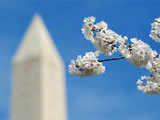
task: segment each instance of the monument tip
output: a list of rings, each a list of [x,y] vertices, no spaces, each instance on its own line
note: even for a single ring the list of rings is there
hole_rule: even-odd
[[[22,42],[19,47],[14,57],[13,58],[13,63],[16,63],[22,61],[27,60],[31,58],[38,57],[46,57],[51,59],[51,57],[55,59],[59,59],[56,61],[61,61],[61,60],[60,56],[52,39],[51,38],[49,33],[40,15],[39,14],[35,14],[29,27],[24,37]]]

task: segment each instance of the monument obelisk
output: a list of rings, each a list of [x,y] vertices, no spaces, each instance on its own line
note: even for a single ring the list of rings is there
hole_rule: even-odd
[[[40,16],[39,15],[35,15],[31,24],[28,30],[25,35],[23,40],[13,59],[13,76],[12,89],[11,112],[11,120],[66,120],[66,103],[65,88],[65,84],[64,67],[63,62],[44,24]]]

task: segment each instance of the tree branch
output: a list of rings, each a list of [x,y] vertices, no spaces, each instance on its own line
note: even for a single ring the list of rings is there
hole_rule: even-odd
[[[111,61],[124,59],[126,57],[117,57],[119,58],[114,58],[108,59],[98,60],[98,62]]]

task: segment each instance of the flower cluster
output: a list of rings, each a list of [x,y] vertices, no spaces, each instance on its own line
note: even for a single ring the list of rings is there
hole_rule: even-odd
[[[123,42],[124,39],[119,35],[113,31],[109,29],[108,28],[108,24],[103,21],[102,21],[98,23],[94,24],[95,20],[95,17],[89,17],[84,19],[84,24],[82,29],[82,33],[83,33],[86,39],[91,41],[95,47],[97,49],[102,53],[103,53],[108,56],[110,56],[114,54],[115,51],[116,53],[117,47],[117,43],[119,42]]]
[[[69,66],[69,72],[75,75],[82,76],[80,77],[84,76],[87,76],[96,75],[104,73],[105,69],[105,68],[102,64],[102,63],[97,60],[97,56],[96,53],[90,52],[89,52],[84,55],[86,56],[81,57],[83,56],[77,56],[77,59],[76,60],[72,60],[70,65]]]
[[[150,37],[155,40],[155,41],[160,42],[160,18],[156,18],[152,24],[151,25],[151,30]]]
[[[153,74],[159,74],[160,72],[160,58],[159,54],[155,51],[153,51],[152,54],[152,58],[148,63],[146,66],[147,71],[148,70]]]
[[[137,38],[132,38],[131,40],[132,44],[128,44],[128,48],[127,45],[125,45],[121,46],[119,50],[120,50],[121,54],[131,63],[135,66],[138,67],[144,67],[148,64],[149,60],[153,57],[151,56],[152,50],[149,45],[148,45],[142,41],[140,40],[135,39]]]
[[[102,64],[103,61],[117,60],[125,58],[133,65],[136,67],[141,68],[145,68],[151,72],[151,76],[142,76],[137,82],[137,88],[147,94],[160,94],[160,56],[156,51],[152,50],[150,46],[141,40],[136,39],[138,38],[133,38],[129,39],[125,36],[123,37],[112,30],[108,28],[108,26],[106,22],[102,21],[95,23],[96,19],[95,17],[86,17],[88,18],[84,18],[84,23],[82,29],[82,33],[86,39],[91,41],[91,42],[97,50],[97,52],[89,52],[84,55],[86,56],[78,56],[76,60],[72,60],[70,65],[69,66],[69,72],[72,74],[80,76],[85,76],[98,75],[104,73],[105,69],[105,68]],[[156,18],[152,24],[151,25],[151,30],[150,37],[155,40],[155,41],[160,42],[160,18]],[[105,54],[103,55],[109,56],[113,55],[116,52],[118,52],[119,56],[123,56],[121,58],[117,58],[100,60],[98,58],[100,54]]]
[[[142,76],[141,79],[140,78],[137,82],[138,85],[137,88],[147,94],[160,94],[160,75],[154,75],[156,76],[150,75],[152,76]]]

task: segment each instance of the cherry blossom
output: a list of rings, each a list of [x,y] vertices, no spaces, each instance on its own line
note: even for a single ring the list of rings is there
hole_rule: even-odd
[[[103,66],[103,62],[116,60],[127,59],[130,63],[136,67],[141,68],[143,67],[151,73],[149,76],[142,76],[137,82],[137,86],[138,90],[139,90],[146,94],[160,94],[160,56],[156,51],[151,49],[151,48],[148,44],[143,41],[136,38],[132,38],[130,39],[129,40],[127,36],[122,36],[112,30],[108,28],[108,24],[106,22],[102,21],[95,23],[96,22],[96,18],[92,16],[93,17],[88,17],[84,18],[82,30],[82,34],[83,34],[86,40],[90,40],[93,45],[97,50],[96,52],[88,52],[83,56],[78,56],[76,60],[72,60],[70,65],[69,66],[69,72],[74,75],[80,76],[80,77],[97,75],[102,74],[105,72],[105,66]],[[151,31],[149,36],[153,39],[158,42],[160,42],[160,18],[156,18],[152,24],[151,25]],[[111,56],[114,54],[119,56],[114,58],[108,59],[99,59],[99,55],[103,54],[107,56]]]
[[[155,18],[154,22],[151,24],[151,32],[149,36],[153,39],[158,42],[160,42],[160,16],[159,18]]]
[[[72,60],[70,65],[69,66],[69,72],[74,75],[77,75],[82,77],[83,76],[87,76],[96,75],[104,73],[105,69],[105,68],[102,64],[102,62],[99,62],[97,58],[96,53],[90,52],[88,52],[84,55],[86,56],[78,56],[76,60]]]

